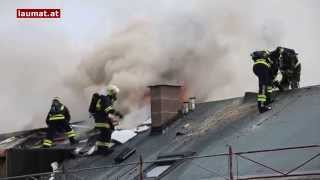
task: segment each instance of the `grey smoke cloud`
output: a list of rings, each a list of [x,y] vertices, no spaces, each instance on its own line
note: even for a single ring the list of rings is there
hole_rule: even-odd
[[[188,1],[176,0],[164,0],[159,2],[144,0],[134,3],[130,0],[116,1],[70,1],[56,2],[35,0],[26,2],[6,0],[0,2],[0,20],[7,23],[0,24],[0,77],[1,81],[0,98],[1,125],[0,132],[4,132],[44,126],[44,118],[50,105],[51,97],[61,95],[72,113],[73,120],[87,119],[87,105],[92,92],[99,91],[109,83],[117,84],[121,89],[119,107],[127,112],[132,111],[143,106],[143,98],[147,90],[146,86],[157,83],[184,83],[188,89],[188,95],[197,96],[201,101],[240,96],[247,90],[256,90],[257,81],[251,70],[252,64],[248,54],[253,50],[263,48],[275,48],[278,44],[297,49],[303,66],[302,85],[319,84],[320,78],[314,75],[316,66],[320,63],[316,60],[319,44],[319,23],[317,22],[319,2],[310,0],[305,1],[291,0],[281,1],[273,0],[268,2],[248,0],[239,2],[215,0],[192,0]],[[59,20],[15,20],[15,9],[22,7],[50,7],[63,9],[63,18]]]
[[[269,33],[268,29],[256,30],[256,26],[252,23],[254,20],[251,13],[244,9],[233,7],[226,9],[227,3],[217,4],[213,3],[209,8],[201,6],[204,4],[195,2],[194,6],[185,9],[181,11],[170,13],[159,18],[149,18],[137,19],[129,24],[120,31],[111,34],[104,44],[103,44],[79,66],[80,72],[75,76],[86,77],[80,79],[89,79],[89,81],[83,81],[77,82],[70,80],[74,83],[81,83],[77,87],[83,89],[93,85],[106,84],[110,83],[119,85],[122,90],[122,107],[126,110],[130,110],[130,108],[139,106],[142,98],[147,90],[145,87],[151,84],[162,83],[176,83],[186,85],[188,96],[197,96],[200,101],[218,98],[223,98],[231,95],[225,92],[225,88],[230,89],[234,83],[236,73],[240,73],[233,69],[233,65],[240,58],[231,56],[238,53],[239,44],[250,45],[246,40],[255,37],[259,41],[253,44],[259,43],[265,46],[272,41],[279,43],[279,39],[273,39]],[[238,87],[234,87],[232,91],[238,93],[239,91]],[[257,38],[262,34],[269,39]],[[251,62],[247,58],[243,61]],[[208,6],[212,3],[206,3]]]

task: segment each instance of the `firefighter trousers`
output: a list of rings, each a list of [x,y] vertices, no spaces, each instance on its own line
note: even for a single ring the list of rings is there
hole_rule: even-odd
[[[53,141],[55,134],[59,132],[64,132],[66,136],[70,139],[70,143],[71,142],[75,141],[74,138],[76,135],[75,131],[70,127],[69,123],[64,120],[52,120],[48,122],[47,135],[47,136],[43,143],[43,146],[50,147],[52,146],[54,142]]]
[[[95,143],[99,151],[103,152],[104,151],[108,151],[111,146],[111,136],[114,129],[114,126],[110,123],[110,119],[106,118],[107,116],[106,114],[102,113],[96,113],[95,115],[94,113],[95,125],[95,129],[99,131],[99,133],[96,139],[96,141]]]
[[[98,150],[102,151],[107,150],[110,148],[111,148],[111,137],[113,130],[109,127],[96,127],[96,128],[99,132],[99,134],[97,138],[96,145],[98,149]],[[106,124],[108,124],[107,122]]]
[[[258,108],[260,111],[264,109],[268,105],[272,102],[271,98],[272,90],[272,76],[271,71],[269,67],[263,64],[255,64],[253,67],[253,71],[258,78],[259,82],[259,91],[257,96],[257,100]]]

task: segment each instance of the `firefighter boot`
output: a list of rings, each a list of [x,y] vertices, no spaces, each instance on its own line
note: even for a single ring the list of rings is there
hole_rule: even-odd
[[[262,106],[264,107],[259,107],[259,112],[262,113],[263,113],[272,109],[270,106]]]

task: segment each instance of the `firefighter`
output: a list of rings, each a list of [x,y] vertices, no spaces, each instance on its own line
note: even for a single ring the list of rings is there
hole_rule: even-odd
[[[58,132],[64,132],[65,134],[69,139],[71,145],[79,143],[78,142],[75,138],[76,134],[74,130],[70,127],[69,122],[71,117],[69,111],[67,107],[61,103],[61,99],[58,97],[54,97],[52,103],[51,108],[47,116],[46,121],[47,127],[48,125],[47,132],[47,136],[44,140],[43,143],[43,147],[47,147],[47,148],[52,146],[54,142],[53,141],[54,135]]]
[[[117,99],[117,95],[120,91],[119,88],[113,85],[109,85],[107,88],[107,95],[99,95],[99,98],[96,98],[95,109],[93,112],[89,107],[89,111],[93,116],[95,120],[95,127],[99,132],[100,133],[98,138],[97,139],[96,144],[98,152],[98,153],[103,154],[109,153],[112,145],[111,142],[111,137],[112,133],[114,130],[114,126],[115,122],[113,120],[112,116],[116,116],[120,118],[122,118],[123,117],[121,113],[115,110],[113,106],[114,103]],[[94,95],[93,98],[98,96]]]
[[[266,51],[256,51],[251,54],[251,56],[254,62],[253,69],[253,71],[258,78],[259,82],[259,91],[257,96],[257,100],[258,108],[259,112],[262,113],[266,111],[271,110],[271,107],[268,105],[272,102],[271,98],[272,90],[272,79],[273,73],[271,67],[272,69],[272,62],[268,57],[270,52]]]
[[[281,47],[277,47],[276,50],[272,51],[271,54],[271,59],[272,59],[279,62],[279,68],[282,75],[282,78],[279,84],[280,86],[279,90],[280,89],[281,91],[286,90],[288,90],[290,86],[291,88],[292,89],[299,88],[300,77],[301,71],[301,65],[297,57],[298,54],[292,49]]]

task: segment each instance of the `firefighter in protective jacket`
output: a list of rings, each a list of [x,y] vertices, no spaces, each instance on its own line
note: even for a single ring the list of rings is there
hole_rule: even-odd
[[[51,147],[53,144],[54,135],[58,132],[64,132],[67,137],[69,138],[70,142],[70,144],[74,144],[78,143],[76,139],[75,138],[76,134],[74,130],[70,127],[69,123],[70,119],[70,114],[68,108],[64,105],[61,102],[60,98],[56,97],[55,97],[52,102],[51,108],[47,116],[46,121],[46,122],[48,126],[47,131],[47,135],[46,139],[44,139],[43,143],[43,147]]]
[[[95,120],[95,129],[99,130],[100,133],[98,138],[96,142],[96,145],[98,149],[98,153],[102,153],[102,154],[110,152],[110,149],[112,145],[111,142],[111,137],[112,133],[114,130],[114,124],[115,124],[114,120],[111,116],[116,116],[120,118],[122,118],[122,114],[114,109],[113,105],[114,103],[117,99],[117,95],[119,92],[119,88],[113,85],[109,85],[107,88],[107,95],[99,95],[94,107],[94,111],[90,110],[92,108],[89,108],[89,111],[93,116]]]
[[[271,107],[268,105],[273,101],[271,100],[272,88],[273,73],[272,68],[272,61],[268,58],[269,54],[268,51],[256,51],[251,54],[251,56],[254,62],[253,69],[253,71],[258,78],[259,82],[259,91],[257,96],[257,100],[258,108],[259,112],[262,113],[266,111],[271,110]]]
[[[292,89],[299,88],[300,77],[301,69],[301,65],[297,57],[298,54],[292,49],[281,47],[277,47],[276,50],[272,51],[270,57],[273,61],[278,61],[279,67],[279,69],[282,75],[282,78],[280,82],[280,90],[288,90],[290,86],[291,88]]]

